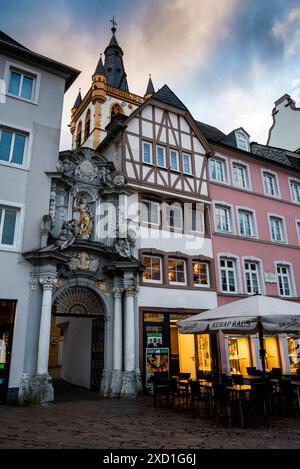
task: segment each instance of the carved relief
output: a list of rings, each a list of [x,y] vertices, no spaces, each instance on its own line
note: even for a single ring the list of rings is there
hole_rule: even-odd
[[[68,265],[69,270],[84,270],[97,271],[99,264],[99,259],[93,256],[91,256],[85,252],[78,252],[73,255],[73,256],[71,260],[67,265]]]

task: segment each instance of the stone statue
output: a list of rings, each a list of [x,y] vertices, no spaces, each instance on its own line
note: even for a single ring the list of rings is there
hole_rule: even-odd
[[[56,246],[58,246],[61,250],[65,249],[72,244],[75,240],[77,233],[77,227],[76,220],[73,220],[69,221],[65,221],[62,226],[60,233],[55,242]]]
[[[110,187],[114,186],[113,185],[113,181],[110,169],[109,169],[105,166],[101,166],[99,169],[99,178],[101,183]]]
[[[83,195],[81,195],[74,210],[77,215],[76,221],[78,228],[78,232],[79,236],[83,239],[88,239],[92,231],[93,225],[93,218],[91,210],[88,206],[86,197]]]
[[[118,253],[121,257],[125,257],[129,258],[131,255],[131,245],[128,239],[126,238],[117,238],[115,241],[114,245],[114,249],[116,253]]]

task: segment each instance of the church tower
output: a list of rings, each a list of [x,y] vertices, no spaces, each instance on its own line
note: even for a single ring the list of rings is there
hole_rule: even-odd
[[[113,16],[112,23],[112,36],[110,41],[104,52],[104,62],[101,54],[94,73],[92,76],[92,84],[86,95],[82,97],[80,90],[71,112],[71,119],[70,128],[72,135],[72,149],[82,146],[89,147],[95,149],[107,134],[106,127],[117,114],[128,116],[146,100],[147,94],[143,97],[133,94],[129,90],[123,59],[123,51],[118,42],[116,36],[116,28],[117,24]]]

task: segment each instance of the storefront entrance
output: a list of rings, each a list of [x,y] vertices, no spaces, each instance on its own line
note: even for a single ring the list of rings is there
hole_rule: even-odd
[[[163,374],[169,378],[180,373],[190,373],[190,378],[195,379],[197,375],[197,370],[210,371],[212,366],[211,359],[211,341],[208,335],[195,336],[192,334],[180,334],[176,325],[176,323],[190,316],[184,313],[170,312],[165,312],[159,313],[153,312],[143,312],[143,354],[144,384],[146,392],[151,392],[153,388],[153,374],[158,373]],[[199,347],[200,341],[203,346]]]
[[[10,367],[12,347],[16,302],[8,300],[0,300],[0,403],[5,403],[7,400],[7,392],[8,388]]]

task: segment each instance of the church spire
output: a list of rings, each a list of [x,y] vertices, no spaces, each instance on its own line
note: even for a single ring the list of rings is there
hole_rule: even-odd
[[[107,78],[107,84],[125,91],[129,91],[128,88],[127,77],[124,66],[123,61],[123,52],[117,41],[115,36],[117,23],[114,16],[111,21],[113,25],[111,29],[112,33],[112,37],[109,44],[106,48],[104,53],[105,57],[105,61],[104,66],[105,74]]]
[[[97,65],[95,70],[94,75],[96,74],[100,74],[105,75],[105,71],[102,59],[102,54],[100,54],[100,58]]]
[[[145,99],[147,99],[152,96],[155,92],[154,86],[152,81],[151,74],[149,74],[149,78],[147,87],[146,92],[144,96]]]
[[[82,101],[81,90],[81,88],[79,88],[79,92],[75,101],[72,109],[75,109],[79,107]]]

